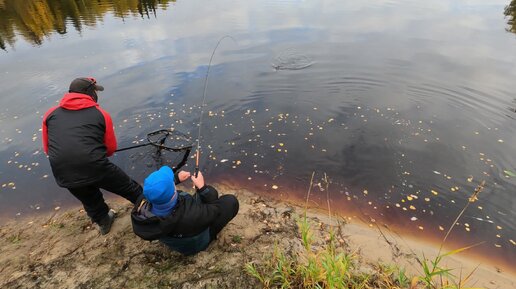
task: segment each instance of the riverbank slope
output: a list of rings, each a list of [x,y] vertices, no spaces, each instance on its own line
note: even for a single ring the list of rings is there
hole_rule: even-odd
[[[245,191],[231,191],[240,199],[240,213],[221,233],[219,239],[211,244],[208,250],[187,258],[172,252],[158,242],[143,241],[133,234],[130,222],[130,204],[122,201],[111,201],[110,205],[117,211],[117,218],[110,233],[104,236],[100,235],[81,208],[55,211],[51,214],[20,220],[3,225],[0,229],[0,288],[7,288],[263,288],[262,284],[245,272],[245,264],[263,262],[277,248],[289,255],[297,255],[303,248],[297,220],[304,214],[304,209],[293,205],[262,198]],[[428,258],[436,253],[436,249],[415,241],[398,239],[366,226],[347,222],[336,218],[329,219],[327,213],[308,210],[308,216],[314,232],[314,247],[326,246],[329,227],[334,228],[339,246],[354,256],[358,270],[372,276],[377,272],[379,264],[407,268],[407,275],[420,274],[421,267],[414,258],[424,252]],[[507,272],[503,272],[493,267],[454,257],[445,259],[442,265],[456,269],[453,273],[464,275],[479,265],[475,273],[468,283],[470,287],[496,288],[516,288],[516,279]]]

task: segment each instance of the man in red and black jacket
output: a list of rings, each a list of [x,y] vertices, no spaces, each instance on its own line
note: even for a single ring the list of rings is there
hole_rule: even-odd
[[[109,114],[101,108],[97,102],[98,98],[97,91],[104,91],[103,87],[97,84],[95,78],[76,78],[70,85],[69,92],[64,95],[58,106],[50,108],[43,117],[42,131],[44,152],[48,155],[53,174],[58,185],[68,189],[75,197],[81,201],[89,217],[99,225],[101,234],[108,234],[114,219],[114,213],[105,202],[100,189],[104,189],[119,195],[134,203],[142,193],[142,187],[117,166],[109,161],[108,157],[113,155],[117,146],[112,120]]]

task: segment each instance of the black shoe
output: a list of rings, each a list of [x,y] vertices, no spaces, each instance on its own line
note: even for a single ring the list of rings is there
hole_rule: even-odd
[[[99,223],[99,229],[101,234],[103,235],[108,234],[114,221],[115,216],[115,212],[114,211],[110,209],[108,213]]]

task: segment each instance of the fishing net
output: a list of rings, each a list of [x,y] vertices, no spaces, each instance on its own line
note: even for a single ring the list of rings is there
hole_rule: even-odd
[[[192,143],[190,139],[187,135],[176,130],[164,129],[156,131],[147,134],[147,139],[149,143],[154,146],[160,150],[165,150],[167,151],[178,152],[193,148],[192,147]]]
[[[169,165],[176,171],[185,165],[191,152],[193,145],[189,136],[176,130],[170,129],[161,129],[147,134],[146,138],[147,142],[146,143],[119,149],[116,151],[119,152],[136,148],[148,146],[151,147],[151,156],[156,167],[160,167],[164,165]],[[148,151],[138,153],[141,158],[149,155]]]

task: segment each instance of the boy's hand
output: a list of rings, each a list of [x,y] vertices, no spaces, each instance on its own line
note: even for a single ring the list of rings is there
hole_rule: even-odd
[[[204,187],[205,183],[204,178],[201,172],[199,170],[197,178],[195,175],[191,175],[191,179],[194,185],[197,189]]]
[[[179,171],[178,176],[179,181],[182,182],[188,179],[189,177],[190,179],[190,172],[184,171]]]

